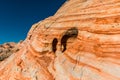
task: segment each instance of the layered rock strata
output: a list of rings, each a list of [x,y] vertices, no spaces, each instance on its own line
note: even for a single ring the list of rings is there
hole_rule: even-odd
[[[20,49],[19,51],[14,54],[11,55],[11,56],[0,63],[0,80],[120,80],[120,0],[68,0],[56,13],[55,15],[48,18],[44,20],[33,25],[29,32],[27,37],[25,41],[24,41],[19,45]]]

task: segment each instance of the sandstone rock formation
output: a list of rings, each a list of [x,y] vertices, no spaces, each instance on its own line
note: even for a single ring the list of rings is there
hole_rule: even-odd
[[[0,80],[120,80],[120,0],[68,0],[57,12],[55,15],[33,25],[28,34],[27,38],[21,43],[19,45],[20,50],[17,52],[11,55],[11,56],[0,63]]]
[[[1,45],[0,46],[0,61],[4,60],[5,59],[11,55],[19,50],[16,43],[12,42],[8,42],[10,43],[5,43]]]

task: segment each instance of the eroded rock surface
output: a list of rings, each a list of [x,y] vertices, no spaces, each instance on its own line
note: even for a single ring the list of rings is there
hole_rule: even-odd
[[[0,61],[2,61],[7,58],[14,53],[15,53],[20,49],[17,47],[17,43],[11,42],[7,43],[5,43],[0,45]]]
[[[11,55],[11,56],[0,63],[0,80],[120,80],[120,0],[68,0],[57,12],[54,16],[49,17],[44,20],[33,25],[28,34],[27,38],[20,45],[19,43],[20,50],[14,54]]]

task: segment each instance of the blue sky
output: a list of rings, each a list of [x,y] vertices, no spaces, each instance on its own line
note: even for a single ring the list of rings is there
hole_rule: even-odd
[[[54,14],[66,0],[0,0],[0,44],[7,42],[20,42],[18,41],[23,40],[25,39],[28,32],[32,25],[33,24],[50,16],[54,15]]]

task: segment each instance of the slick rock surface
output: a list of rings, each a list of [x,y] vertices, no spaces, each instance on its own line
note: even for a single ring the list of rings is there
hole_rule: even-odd
[[[27,38],[21,43],[19,45],[20,50],[1,62],[0,63],[0,80],[120,80],[120,0],[67,0],[63,6],[57,11],[55,15],[48,18],[33,25],[28,34]]]

